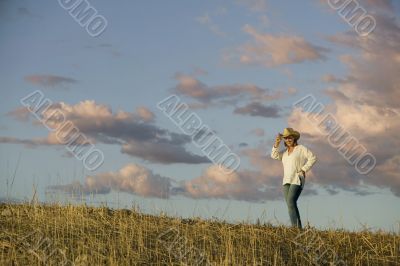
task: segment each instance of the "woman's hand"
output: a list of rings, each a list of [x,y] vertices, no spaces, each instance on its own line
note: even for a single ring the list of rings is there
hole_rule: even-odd
[[[274,147],[276,147],[276,149],[279,145],[281,141],[282,137],[283,136],[279,133],[276,137]]]
[[[305,177],[305,171],[302,170],[298,173],[301,174],[303,174],[301,175]]]

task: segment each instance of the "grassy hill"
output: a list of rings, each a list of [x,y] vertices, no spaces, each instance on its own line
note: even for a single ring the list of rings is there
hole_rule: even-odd
[[[343,230],[322,231],[311,228],[299,230],[282,226],[241,224],[231,224],[219,221],[198,219],[185,219],[162,216],[145,215],[135,210],[113,210],[103,207],[14,204],[0,204],[0,265],[175,265],[331,265],[379,265],[400,265],[400,234],[377,232],[351,232]]]

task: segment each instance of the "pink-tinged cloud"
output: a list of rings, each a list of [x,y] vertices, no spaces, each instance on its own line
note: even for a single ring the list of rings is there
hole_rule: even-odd
[[[325,74],[325,75],[321,77],[321,81],[325,82],[334,83],[342,83],[347,81],[343,79],[337,77],[332,74]]]
[[[21,139],[13,137],[0,137],[0,143],[11,144],[21,144],[29,148],[33,148],[38,146],[41,145],[51,145],[53,144],[50,139],[46,138],[41,138],[25,139]]]
[[[206,108],[212,106],[222,106],[235,104],[241,101],[252,101],[256,100],[263,101],[268,101],[280,99],[285,95],[282,91],[275,91],[265,88],[261,88],[253,84],[240,84],[224,85],[208,86],[193,76],[180,73],[176,73],[175,78],[179,83],[172,90],[174,93],[195,99],[197,102],[189,104],[194,108]]]
[[[228,63],[235,63],[237,60],[239,64],[248,65],[258,65],[266,67],[273,67],[283,65],[301,63],[307,61],[316,61],[323,60],[327,57],[325,55],[329,50],[329,49],[312,44],[304,39],[303,37],[286,35],[274,35],[266,33],[259,33],[256,29],[249,25],[245,25],[242,30],[253,38],[251,41],[243,45],[232,51],[228,51],[224,56],[224,60]]]
[[[18,107],[20,108],[16,108],[16,109],[6,113],[7,116],[13,117],[13,118],[22,122],[26,122],[29,121],[31,113],[28,109],[29,108],[23,107]]]
[[[282,196],[281,187],[273,187],[263,183],[256,179],[254,173],[247,171],[239,173],[234,172],[229,174],[218,166],[216,165],[212,165],[204,171],[201,176],[185,182],[182,188],[183,192],[183,195],[193,198],[213,198],[232,199],[248,201],[262,201],[268,199],[272,200],[280,198]]]
[[[318,186],[324,188],[330,193],[335,194],[340,189],[354,192],[358,194],[368,194],[366,186],[361,183],[362,177],[354,168],[343,166],[348,163],[343,159],[337,157],[337,151],[329,146],[324,140],[316,141],[310,140],[307,134],[301,131],[301,137],[299,143],[311,149],[318,158],[318,163],[313,166],[311,170],[307,173],[305,189],[303,195],[316,195]],[[283,171],[282,162],[270,159],[270,154],[273,143],[273,135],[270,140],[266,142],[262,142],[255,147],[242,150],[240,155],[248,157],[250,163],[253,169],[257,169],[253,174],[254,179],[247,179],[252,182],[265,184],[270,187],[279,187],[282,185]]]
[[[146,197],[152,197],[167,198],[175,195],[179,195],[191,198],[210,198],[231,199],[256,202],[262,202],[266,200],[273,200],[282,199],[282,179],[283,171],[281,163],[270,158],[269,151],[269,147],[266,143],[261,143],[260,147],[254,148],[244,148],[241,151],[242,156],[247,156],[254,170],[244,169],[240,171],[231,173],[217,165],[212,165],[206,168],[200,176],[186,181],[176,182],[173,179],[153,174],[151,170],[136,164],[129,164],[116,172],[101,173],[94,176],[87,176],[83,183],[75,182],[65,185],[52,186],[51,189],[58,191],[63,191],[77,195],[86,194],[107,194],[113,191],[120,191],[135,194]],[[303,193],[306,195],[315,195],[316,192],[310,184]],[[267,146],[268,146],[268,152],[264,153]],[[310,172],[310,178],[314,175]]]
[[[255,135],[256,136],[261,137],[265,135],[265,133],[264,129],[260,128],[256,128],[252,130],[251,129],[251,133]]]
[[[49,88],[68,88],[68,86],[77,83],[78,81],[74,79],[67,77],[52,75],[31,75],[25,77],[24,80],[29,83],[35,85],[42,87]]]
[[[288,94],[291,95],[295,94],[299,91],[297,89],[293,87],[289,87],[287,90]]]
[[[114,191],[124,192],[146,197],[168,198],[172,196],[179,195],[191,198],[210,198],[231,199],[256,202],[261,202],[267,200],[276,200],[282,198],[282,188],[280,182],[276,185],[272,184],[268,180],[261,172],[245,170],[238,173],[227,173],[226,169],[222,169],[217,165],[213,165],[205,169],[202,175],[193,179],[185,181],[177,182],[170,178],[155,174],[148,168],[135,164],[128,164],[118,171],[101,173],[93,176],[87,176],[83,182],[75,181],[69,184],[52,186],[47,187],[52,191],[67,193],[76,196],[91,194],[108,194]],[[304,194],[316,194],[311,189]]]
[[[240,149],[240,155],[242,158],[247,157],[251,166],[251,170],[247,169],[243,169],[229,174],[217,165],[213,165],[204,170],[201,176],[195,178],[185,182],[182,186],[183,195],[194,198],[215,198],[232,199],[248,201],[255,201],[276,200],[282,198],[282,186],[283,170],[282,163],[271,158],[270,155],[271,146],[262,141],[257,147],[248,147]],[[313,195],[317,194],[314,188],[309,184],[304,192],[304,195]],[[312,177],[312,171],[308,173]]]
[[[346,77],[330,77],[325,81],[330,82],[334,81],[334,87],[328,87],[325,92],[333,101],[325,106],[320,114],[307,108],[294,108],[288,120],[288,124],[302,133],[302,139],[312,144],[319,157],[319,162],[315,167],[313,181],[336,191],[339,189],[348,190],[360,193],[368,186],[390,189],[396,196],[400,196],[399,155],[400,141],[395,132],[400,132],[400,106],[398,102],[400,98],[400,45],[400,26],[397,20],[393,16],[377,12],[374,16],[377,22],[377,29],[367,37],[363,38],[352,32],[336,35],[329,38],[333,43],[357,49],[360,55],[345,55],[341,57],[341,62],[349,69]],[[343,144],[345,148],[355,147],[358,151],[356,155],[371,153],[377,162],[375,166],[371,163],[371,171],[365,174],[356,171],[356,167],[347,161],[329,141],[334,144]],[[329,113],[331,123],[325,122],[318,126]],[[315,123],[309,121],[311,113],[314,118]],[[353,141],[345,144],[351,137],[355,137]],[[320,102],[316,96],[316,102]]]
[[[195,198],[217,198],[232,199],[250,201],[255,201],[276,200],[282,198],[282,189],[283,167],[281,162],[274,160],[270,157],[272,142],[261,142],[255,147],[247,147],[240,150],[240,154],[241,158],[247,157],[251,165],[251,169],[245,169],[229,174],[217,165],[211,166],[204,170],[201,176],[195,178],[185,182],[182,189],[185,196]],[[317,194],[315,189],[310,183],[304,191],[304,195],[313,195]],[[313,178],[313,170],[308,173],[309,178]]]
[[[82,184],[79,182],[75,182],[71,184],[54,186],[48,187],[53,190],[61,191],[77,195],[86,194],[107,194],[113,191],[125,192],[145,197],[168,198],[170,195],[171,179],[155,174],[150,170],[137,164],[128,164],[116,172],[110,172],[102,173],[92,176],[87,176],[85,180]]]
[[[136,109],[137,116],[145,122],[153,122],[155,118],[155,116],[153,112],[146,107],[145,106],[141,106]]]
[[[73,105],[62,102],[52,104],[46,109],[41,110],[38,114],[41,119],[39,120],[35,117],[31,119],[33,124],[44,126],[41,121],[45,121],[46,125],[54,130],[49,132],[47,136],[39,139],[21,139],[5,137],[0,138],[0,143],[11,143],[22,144],[32,147],[40,145],[62,145],[66,143],[78,144],[101,143],[121,146],[121,152],[151,162],[168,164],[173,163],[209,163],[210,161],[207,157],[194,154],[186,150],[185,145],[191,142],[191,138],[184,134],[175,133],[158,127],[153,124],[155,115],[147,108],[143,106],[139,107],[133,113],[120,110],[114,113],[109,106],[102,104],[98,104],[94,101],[90,100],[86,100]],[[22,108],[18,108],[8,114],[17,119],[26,121],[27,110]]]

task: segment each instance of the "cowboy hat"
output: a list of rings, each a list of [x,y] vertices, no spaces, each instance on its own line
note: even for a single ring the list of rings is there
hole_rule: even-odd
[[[282,138],[283,137],[293,136],[295,140],[298,140],[300,137],[300,133],[297,131],[293,130],[293,128],[285,128],[282,134]]]

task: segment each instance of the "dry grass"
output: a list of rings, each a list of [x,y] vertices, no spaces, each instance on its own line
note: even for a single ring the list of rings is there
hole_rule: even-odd
[[[83,206],[77,206],[13,204],[1,204],[0,209],[1,230],[0,235],[0,265],[174,265],[328,265],[332,263],[336,265],[400,265],[400,235],[392,233],[376,232],[351,232],[340,230],[320,231],[313,228],[301,231],[283,226],[236,224],[198,219],[184,219],[159,216],[146,215],[134,210],[113,210],[103,207],[98,208]]]

